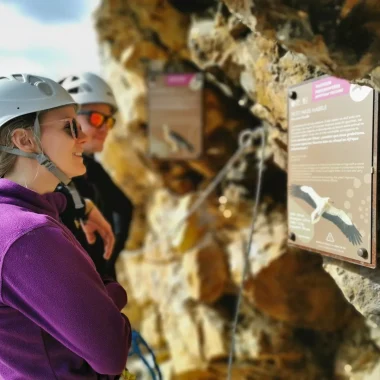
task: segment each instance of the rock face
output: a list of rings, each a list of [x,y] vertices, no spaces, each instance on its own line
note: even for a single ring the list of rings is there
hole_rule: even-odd
[[[334,285],[334,281],[321,267],[321,260],[319,256],[313,255],[308,256],[301,252],[294,252],[290,254],[284,255],[259,272],[250,282],[248,292],[253,304],[261,310],[277,319],[299,327],[327,331],[335,331],[344,327],[353,315],[352,309],[342,298],[341,292]]]
[[[380,294],[379,296],[380,286],[379,282],[380,276],[379,269],[371,269],[355,266],[348,263],[342,263],[329,258],[330,259],[325,259],[325,269],[335,280],[342,291],[347,300],[354,305],[357,310],[372,322],[380,326]]]
[[[380,55],[377,27],[380,8],[377,1],[335,0],[222,0],[187,1],[171,0],[103,0],[95,15],[106,79],[110,82],[120,106],[119,125],[112,131],[101,159],[114,179],[131,198],[136,206],[130,239],[118,263],[118,275],[129,296],[128,317],[155,349],[166,379],[225,379],[232,321],[248,241],[257,180],[258,160],[263,153],[265,167],[260,204],[254,228],[253,243],[249,256],[249,275],[244,284],[244,298],[236,336],[236,353],[232,379],[356,379],[377,379],[380,367],[379,334],[380,313],[378,303],[379,273],[330,260],[325,262],[318,255],[286,248],[287,87],[327,72],[376,87],[380,86],[380,70],[375,68]],[[146,156],[148,131],[146,74],[149,64],[172,71],[203,70],[206,74],[204,129],[205,145],[203,157],[192,161],[174,161],[154,160]],[[239,133],[247,127],[256,129],[263,121],[267,131],[267,143],[262,153],[259,139],[243,154],[216,189],[193,215],[178,226],[199,196],[237,149]],[[144,375],[142,364],[132,362],[130,367]]]
[[[256,30],[269,39],[275,39],[292,50],[303,54],[308,57],[311,63],[320,67],[326,72],[330,72],[349,79],[356,79],[364,76],[377,66],[379,58],[379,37],[377,27],[377,20],[380,10],[380,5],[377,1],[339,0],[326,0],[321,3],[315,0],[297,0],[293,1],[281,0],[224,0],[230,9],[243,17],[244,23],[256,26]]]

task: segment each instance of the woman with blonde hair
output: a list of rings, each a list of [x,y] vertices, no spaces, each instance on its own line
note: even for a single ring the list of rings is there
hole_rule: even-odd
[[[116,379],[125,367],[131,340],[131,328],[127,317],[119,311],[127,304],[127,296],[123,288],[114,281],[103,282],[87,254],[69,230],[60,222],[59,215],[67,204],[63,194],[54,191],[59,183],[69,184],[72,177],[83,175],[86,171],[82,156],[86,139],[76,118],[77,105],[69,94],[58,84],[47,78],[26,74],[16,74],[0,77],[0,298],[0,377],[7,380],[24,379]]]

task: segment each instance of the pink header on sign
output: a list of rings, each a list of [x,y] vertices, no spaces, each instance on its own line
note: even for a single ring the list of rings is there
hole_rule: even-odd
[[[195,75],[196,74],[171,74],[166,76],[166,85],[169,86],[188,86],[190,82]]]
[[[345,80],[333,77],[328,77],[315,82],[312,86],[312,100],[314,101],[325,100],[331,98],[349,93],[350,89],[350,83]]]

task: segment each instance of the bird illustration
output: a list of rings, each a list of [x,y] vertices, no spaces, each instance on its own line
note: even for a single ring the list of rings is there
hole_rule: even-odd
[[[194,146],[178,133],[171,130],[167,124],[163,124],[162,127],[163,131],[164,139],[168,144],[173,152],[175,153],[182,149],[184,149],[190,152],[194,152]]]
[[[362,241],[362,236],[349,217],[344,211],[337,208],[332,205],[333,203],[329,197],[320,197],[312,187],[306,186],[292,185],[290,191],[292,196],[303,200],[315,209],[311,214],[311,223],[315,224],[319,222],[321,218],[324,218],[336,225],[353,245],[359,245]]]

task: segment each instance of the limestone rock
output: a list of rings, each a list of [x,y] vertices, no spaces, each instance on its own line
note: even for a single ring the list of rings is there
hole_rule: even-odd
[[[323,270],[320,257],[315,255],[296,251],[291,251],[277,259],[251,279],[247,281],[246,289],[248,297],[257,308],[276,319],[284,321],[294,325],[328,331],[335,331],[344,327],[352,316],[353,310],[349,303],[344,300],[341,293],[330,276]]]
[[[225,289],[229,276],[227,263],[225,255],[221,247],[210,239],[200,246],[186,253],[184,257],[183,264],[186,278],[190,291],[191,297],[197,301],[209,303],[213,302],[221,296]]]
[[[201,342],[199,338],[199,330],[194,316],[186,310],[187,309],[183,306],[170,311],[168,310],[163,312],[163,328],[166,340],[171,353],[171,357],[173,361],[174,369],[175,373],[187,373],[193,371],[199,371],[205,369],[207,365],[202,353]]]
[[[237,36],[234,30],[234,25],[239,22],[234,15],[227,19],[220,18],[218,22],[194,21],[190,30],[189,41],[192,57],[199,66],[205,69],[217,68],[221,69],[232,83],[239,81],[242,87],[250,98],[256,102],[252,109],[253,113],[262,119],[268,121],[270,126],[269,143],[272,149],[276,163],[284,169],[286,168],[287,118],[287,99],[288,87],[320,74],[319,70],[309,66],[307,58],[301,54],[290,52],[282,48],[275,40],[265,38],[255,30],[256,23],[250,18],[242,18],[246,26],[252,32]],[[244,5],[236,3],[234,7],[241,10],[247,16],[250,11],[247,0]]]
[[[337,355],[335,369],[335,373],[343,379],[366,380],[374,380],[379,378],[380,372],[380,365],[378,361],[380,353],[380,346],[373,344],[372,336],[373,332],[379,334],[379,328],[369,324],[365,324],[362,319],[356,316],[345,331],[342,338],[342,342],[338,350]]]
[[[280,322],[263,314],[249,306],[249,305],[243,302],[242,309],[242,321],[238,329],[236,337],[236,357],[243,361],[249,361],[254,364],[248,370],[249,375],[271,379],[277,378],[292,379],[328,379],[332,371],[328,364],[328,360],[325,360],[325,367],[321,368],[316,364],[321,356],[325,354],[329,356],[326,350],[323,333],[321,335],[315,334],[311,331],[302,331],[295,332],[290,325]],[[309,347],[303,335],[310,333],[314,340],[314,348]],[[330,337],[330,345],[334,339]]]
[[[186,53],[187,48],[186,43],[186,27],[189,17],[177,11],[166,1],[155,0],[131,1],[115,0],[117,1],[103,1],[97,12],[97,28],[100,33],[100,38],[108,41],[111,45],[113,50],[112,54],[118,57],[127,46],[130,51],[127,65],[130,70],[134,70],[143,68],[143,62],[140,58],[141,56],[151,59],[159,58],[151,51],[149,51],[150,47],[159,52],[165,53],[168,50]],[[130,32],[126,35],[125,30]]]
[[[227,321],[220,316],[216,310],[206,306],[200,305],[197,311],[197,316],[203,339],[203,347],[202,347],[205,359],[209,361],[224,359],[228,356],[228,348],[229,350],[228,341],[229,337],[227,333],[226,324]]]
[[[276,39],[294,51],[305,54],[313,64],[322,67],[325,72],[351,79],[363,77],[377,65],[379,60],[379,36],[377,32],[377,17],[380,11],[379,4],[375,1],[362,2],[356,1],[339,1],[327,0],[322,4],[318,2],[298,0],[291,3],[283,0],[274,0],[269,2],[265,0],[223,0],[234,11],[239,13],[247,24],[251,22],[252,14],[256,21],[256,30],[269,39]],[[319,12],[323,10],[323,15]]]
[[[379,282],[380,276],[380,272],[379,268],[375,269],[371,269],[343,262],[328,258],[325,258],[325,269],[335,280],[346,298],[359,312],[379,326],[380,324],[380,286]]]
[[[129,234],[126,246],[127,250],[135,251],[140,249],[143,247],[145,239],[147,232],[147,225],[145,212],[145,208],[140,205],[135,205],[133,212],[133,217],[131,225],[129,230]]]
[[[138,152],[138,149],[133,149],[135,141],[137,144],[138,137],[128,136],[122,138],[118,136],[111,134],[108,139],[104,150],[101,156],[102,160],[106,162],[105,166],[116,183],[120,184],[121,188],[127,188],[126,192],[134,204],[139,205],[143,204],[147,199],[152,189],[160,185],[160,181],[158,177],[141,157]],[[128,145],[130,149],[123,149],[123,143]],[[136,177],[136,171],[141,174]]]
[[[362,317],[354,312],[347,299],[367,318],[377,322],[377,293],[378,271],[353,269],[336,263],[326,267],[345,295],[323,270],[319,259],[309,253],[288,254],[286,246],[287,88],[326,72],[379,88],[380,76],[377,68],[367,75],[379,60],[377,22],[379,7],[376,1],[327,1],[237,0],[183,2],[175,0],[103,0],[95,16],[105,76],[112,86],[120,106],[119,124],[110,135],[102,159],[111,175],[137,206],[130,239],[118,263],[118,275],[129,296],[129,304],[125,311],[132,320],[134,327],[141,328],[148,341],[158,347],[168,379],[225,379],[230,330],[249,232],[256,186],[259,140],[241,158],[199,210],[176,230],[170,238],[164,237],[189,210],[202,189],[208,185],[238,147],[239,132],[266,122],[268,133],[261,201],[254,231],[252,249],[249,253],[250,279],[246,284],[237,333],[237,348],[233,379],[272,379],[323,380],[348,375],[358,380],[376,374],[377,328],[367,328]],[[148,121],[146,71],[153,66],[175,71],[203,70],[206,75],[204,126],[205,143],[204,156],[188,162],[155,160],[146,155],[148,143]]]
[[[286,227],[284,221],[284,212],[281,208],[268,211],[263,208],[259,214],[256,220],[254,232],[252,240],[252,246],[249,255],[250,273],[257,274],[285,252],[286,232]],[[246,253],[250,230],[247,225],[235,231],[230,231],[226,234],[226,238],[229,242],[227,246],[227,252],[232,279],[237,284],[241,283],[244,261],[244,257]]]
[[[144,309],[144,313],[142,317],[141,325],[140,330],[142,336],[149,340],[149,345],[154,349],[160,349],[165,347],[165,342],[162,329],[162,324],[159,313],[156,307],[152,306]]]
[[[185,218],[191,210],[194,202],[197,198],[194,193],[183,197],[174,196],[166,190],[162,189],[155,192],[152,196],[151,201],[147,208],[148,222],[152,236],[152,241],[146,247],[149,257],[156,259],[165,258],[170,258],[170,252],[174,255],[181,255],[193,248],[201,242],[209,226],[211,219],[202,207],[186,219]]]

